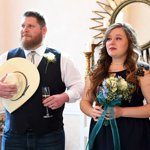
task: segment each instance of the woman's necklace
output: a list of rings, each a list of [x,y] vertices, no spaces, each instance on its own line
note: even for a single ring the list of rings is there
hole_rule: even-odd
[[[114,72],[114,71],[118,71],[126,69],[125,65],[123,64],[125,63],[111,63],[111,65],[110,70]]]
[[[125,64],[123,63],[111,63],[111,65],[118,66],[123,66]]]

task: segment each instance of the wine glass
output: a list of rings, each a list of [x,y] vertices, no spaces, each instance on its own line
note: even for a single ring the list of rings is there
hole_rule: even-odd
[[[50,96],[50,91],[49,87],[45,87],[47,86],[43,87],[42,88],[42,100],[43,100]],[[46,108],[46,115],[43,116],[43,118],[49,118],[54,116],[49,114],[49,110],[47,106]]]

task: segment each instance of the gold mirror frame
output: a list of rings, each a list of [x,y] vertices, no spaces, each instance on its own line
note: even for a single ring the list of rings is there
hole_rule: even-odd
[[[148,0],[127,0],[123,1],[121,4],[120,2],[120,6],[119,4],[116,9],[114,11],[110,19],[110,24],[113,24],[115,21],[117,16],[122,9],[126,6],[132,3],[141,2],[139,3],[144,3],[150,6],[150,1]],[[150,48],[150,41],[147,42],[147,43],[140,45],[142,51],[143,50]]]
[[[96,1],[99,6],[100,6],[102,10],[100,11],[92,11],[97,15],[99,16],[96,18],[91,18],[91,20],[95,21],[100,24],[99,25],[89,28],[92,29],[99,31],[99,33],[97,35],[93,36],[93,38],[98,39],[100,39],[100,42],[97,44],[101,43],[101,39],[102,39],[106,30],[106,28],[104,24],[104,19],[108,18],[108,22],[107,24],[108,26],[113,23],[114,23],[117,16],[121,9],[122,9],[126,6],[132,3],[138,2],[140,3],[144,3],[150,6],[150,0],[122,0],[124,1],[120,0],[106,0],[107,2],[107,4],[99,1]],[[150,41],[149,41],[146,43],[141,45],[141,50],[145,50],[149,48],[150,48]],[[97,45],[93,46],[96,47],[96,46]]]

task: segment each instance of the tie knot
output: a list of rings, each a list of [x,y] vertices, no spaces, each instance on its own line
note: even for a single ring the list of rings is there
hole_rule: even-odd
[[[34,55],[33,56],[37,53],[34,51],[29,52],[32,54],[30,55]]]

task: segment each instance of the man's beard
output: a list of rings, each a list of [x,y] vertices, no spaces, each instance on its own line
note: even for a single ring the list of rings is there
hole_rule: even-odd
[[[43,38],[42,34],[38,34],[34,39],[28,40],[23,40],[21,37],[21,43],[24,49],[28,50],[35,49],[39,46],[37,45],[40,45],[43,39]]]

